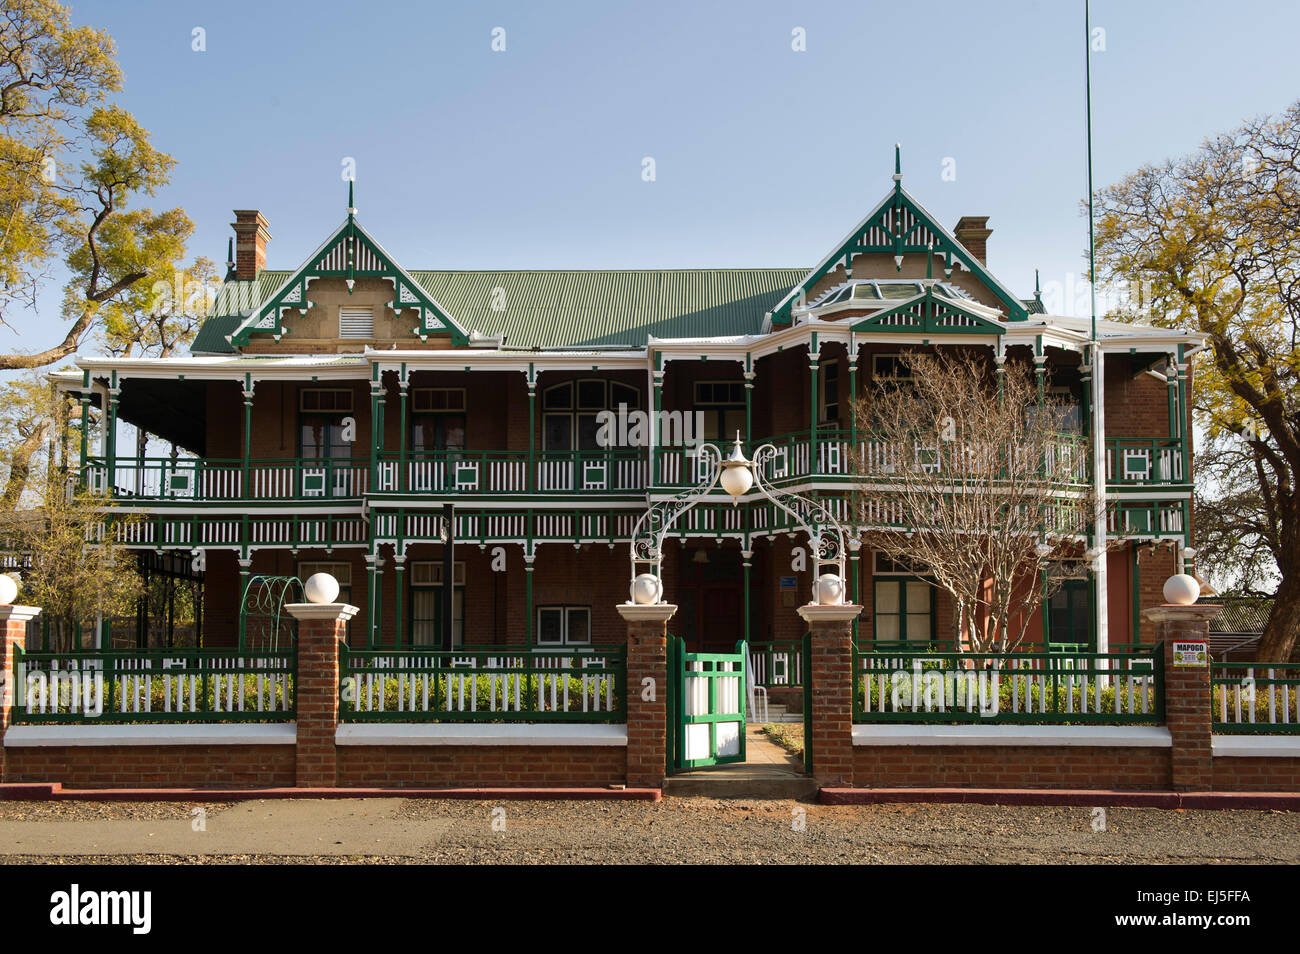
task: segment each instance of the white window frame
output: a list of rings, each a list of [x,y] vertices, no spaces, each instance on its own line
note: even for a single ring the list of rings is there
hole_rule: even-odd
[[[409,624],[413,627],[415,622],[414,609],[414,591],[419,590],[439,591],[439,602],[441,606],[443,563],[442,559],[411,561],[408,567],[407,587],[411,595],[411,610]],[[465,615],[468,608],[466,601],[466,561],[456,560],[453,563],[453,584],[455,589],[460,589],[462,596],[461,621],[461,631],[459,635],[455,631],[455,620],[453,616],[452,637],[452,648],[458,648],[464,645],[466,622]],[[426,567],[430,568],[429,578],[426,582],[418,580],[418,573]],[[405,599],[407,594],[402,594],[399,598]],[[455,596],[453,590],[453,614]]]
[[[818,361],[818,422],[821,426],[832,422],[827,413],[828,404],[827,395],[827,377],[824,371],[830,366],[834,366],[836,371],[836,392],[834,402],[839,412],[843,403],[839,396],[839,358],[828,358]],[[845,421],[841,413],[834,422],[837,426],[842,426]]]
[[[591,607],[587,605],[554,604],[536,607],[536,625],[535,632],[537,636],[535,643],[536,647],[549,649],[571,647],[581,647],[586,648],[592,646],[591,631]],[[562,634],[559,642],[542,641],[542,616],[548,612],[561,612]],[[576,613],[585,613],[587,617],[586,639],[582,641],[572,640],[570,636],[570,618]]]
[[[629,412],[639,408],[643,391],[638,386],[607,378],[594,377],[589,375],[556,382],[542,389],[542,431],[541,435],[543,451],[552,450],[547,445],[547,423],[550,417],[562,416],[568,418],[569,442],[573,451],[577,451],[579,442],[579,417],[585,415],[596,415],[606,412],[618,413],[618,405],[611,407],[615,387],[621,387],[636,395],[636,404],[628,403]],[[603,408],[580,406],[578,395],[581,383],[599,382],[604,385]],[[571,399],[567,407],[548,407],[547,395],[567,385],[571,387]]]

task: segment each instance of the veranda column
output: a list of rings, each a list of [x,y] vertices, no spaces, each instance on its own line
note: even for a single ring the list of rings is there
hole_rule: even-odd
[[[117,413],[120,397],[120,388],[117,383],[117,374],[113,372],[113,383],[108,392],[108,411],[106,417],[105,444],[105,452],[107,471],[107,478],[106,493],[113,494],[115,487],[116,465],[116,435]]]
[[[1175,665],[1174,642],[1207,643],[1209,621],[1223,609],[1217,605],[1185,605],[1165,604],[1143,611],[1143,616],[1154,623],[1156,640],[1163,655],[1165,720],[1173,742],[1171,757],[1172,783],[1174,791],[1207,791],[1213,787],[1212,716],[1208,646],[1203,665]]]
[[[251,430],[254,387],[250,376],[246,376],[245,382],[242,390],[243,408],[243,432],[241,472],[241,497],[246,498],[252,497],[250,468],[251,460]]]
[[[819,416],[818,395],[818,376],[820,354],[816,331],[812,335],[808,353],[810,373],[810,415],[808,474],[820,474],[820,469],[818,465],[818,420]]]
[[[755,385],[756,373],[753,367],[753,359],[752,354],[746,354],[746,368],[744,372],[745,407],[745,439],[748,450],[752,451],[754,443],[753,416],[753,396]]]
[[[248,596],[248,588],[251,578],[252,553],[246,550],[244,554],[237,558],[239,569],[239,579],[238,640],[237,645],[241,651],[247,649],[247,620],[245,610]],[[247,541],[248,533],[247,521],[243,522],[243,539]]]
[[[535,552],[531,551],[535,545],[531,540],[526,544],[523,557],[525,574],[524,573],[525,593],[524,607],[526,645],[530,653],[534,646],[535,635],[534,630],[534,570]]]
[[[530,363],[527,381],[527,389],[529,416],[528,431],[527,490],[530,494],[535,493],[537,484],[536,474],[538,465],[536,459],[536,396],[537,380],[534,366]]]
[[[1093,343],[1092,348],[1092,427],[1094,494],[1096,511],[1094,520],[1093,547],[1097,552],[1094,565],[1094,613],[1095,649],[1097,653],[1109,652],[1108,624],[1107,505],[1107,486],[1105,432],[1105,383],[1104,354],[1099,344]],[[1118,474],[1119,461],[1117,456],[1115,463]]]
[[[660,486],[662,483],[660,466],[662,438],[661,422],[664,375],[662,354],[656,354],[655,359],[656,364],[652,373],[653,391],[653,414],[648,436],[650,443],[649,453],[650,479],[651,486]],[[685,462],[683,457],[682,468],[679,478],[685,482]]]
[[[408,400],[409,382],[404,367],[399,379],[399,399],[400,403],[399,418],[399,489],[404,492],[408,491],[407,440]]]
[[[91,384],[89,371],[83,371],[83,384],[80,396],[81,425],[80,444],[80,464],[78,486],[85,490],[88,486],[87,460],[89,455],[90,409],[91,398],[90,394]]]
[[[641,604],[625,603],[616,607],[628,625],[626,705],[627,719],[627,785],[634,787],[660,788],[665,784],[667,768],[667,702],[668,694],[667,649],[667,624],[678,608],[674,603]]]
[[[12,711],[17,699],[18,686],[16,680],[16,656],[24,650],[27,623],[41,613],[40,608],[20,605],[5,604],[0,606],[0,627],[3,631],[3,641],[0,648],[3,654],[0,658],[0,728],[0,781],[6,780],[5,753],[3,746],[4,737],[12,719]],[[9,585],[0,583],[0,589],[15,590],[11,580]],[[5,595],[11,600],[15,594],[11,592]]]
[[[862,610],[862,606],[851,604],[829,605],[807,604],[797,610],[807,624],[811,637],[811,656],[803,678],[811,680],[811,742],[814,778],[821,786],[847,786],[853,783],[852,723],[853,719],[852,624]]]
[[[357,607],[340,603],[317,603],[286,604],[284,608],[298,623],[297,670],[295,686],[295,700],[297,727],[296,752],[296,783],[298,787],[328,788],[337,785],[337,764],[335,740],[339,719],[339,699],[340,685],[339,644],[346,639],[346,623],[360,611]],[[336,582],[331,598],[338,596]]]

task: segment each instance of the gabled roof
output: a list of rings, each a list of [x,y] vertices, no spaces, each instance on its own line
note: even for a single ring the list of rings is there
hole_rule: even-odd
[[[852,260],[861,254],[883,254],[893,256],[899,265],[905,256],[933,254],[942,258],[945,272],[950,274],[955,262],[959,263],[975,275],[1001,302],[1008,320],[1022,320],[1029,314],[1026,305],[988,271],[987,267],[974,256],[902,187],[902,174],[896,149],[895,186],[891,193],[881,200],[817,266],[805,275],[772,311],[771,322],[775,327],[792,323],[794,308],[822,278],[841,265],[850,270]]]
[[[294,272],[290,273],[270,295],[251,307],[231,333],[231,344],[246,344],[252,334],[268,333],[278,337],[283,332],[282,319],[284,311],[304,308],[308,301],[307,284],[314,278],[333,277],[346,279],[350,290],[356,278],[381,277],[393,283],[393,310],[415,309],[419,316],[416,332],[422,338],[429,334],[450,334],[457,344],[466,344],[468,337],[464,328],[408,273],[381,246],[355,219],[354,211],[350,208],[346,221]]]
[[[408,273],[424,292],[463,322],[465,333],[504,338],[507,348],[644,347],[650,338],[709,338],[759,334],[766,314],[808,269],[804,268],[759,268],[751,269],[415,271]],[[226,281],[190,350],[199,354],[231,354],[235,350],[226,339],[244,318],[239,313],[253,307],[258,295],[263,303],[295,273],[267,270],[254,281]]]
[[[1005,327],[1001,317],[995,310],[965,299],[961,299],[944,294],[931,284],[922,292],[893,306],[876,311],[855,321],[850,328],[856,332],[879,331],[901,331],[914,332],[924,335],[947,334],[1004,334]]]

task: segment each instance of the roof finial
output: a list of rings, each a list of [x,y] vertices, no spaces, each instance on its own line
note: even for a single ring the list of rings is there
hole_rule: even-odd
[[[234,276],[236,266],[233,248],[233,237],[228,237],[227,266],[227,272],[226,279],[229,280]]]
[[[356,215],[356,209],[354,203],[354,179],[350,178],[348,180],[348,205],[347,212],[350,218]]]
[[[1035,272],[1035,284],[1034,295],[1035,299],[1041,303],[1041,291],[1039,277],[1039,271],[1036,267]]]
[[[901,143],[895,143],[895,171],[893,178],[896,184],[896,188],[901,188],[902,175],[901,170]]]

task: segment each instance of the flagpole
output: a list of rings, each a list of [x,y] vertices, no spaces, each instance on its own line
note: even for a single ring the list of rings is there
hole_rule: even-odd
[[[1091,339],[1095,344],[1097,337],[1095,244],[1094,231],[1094,194],[1092,152],[1092,124],[1090,62],[1091,56],[1090,43],[1091,39],[1090,22],[1090,0],[1085,0],[1085,84],[1088,199],[1089,254],[1091,307]]]
[[[1105,467],[1105,431],[1104,398],[1105,374],[1104,360],[1098,337],[1097,313],[1092,145],[1090,0],[1085,0],[1085,84],[1089,253],[1091,317],[1090,332],[1090,359],[1092,430],[1092,463],[1095,504],[1092,545],[1096,553],[1093,575],[1095,653],[1109,652],[1107,546],[1107,491]],[[1138,641],[1135,633],[1131,642]]]

